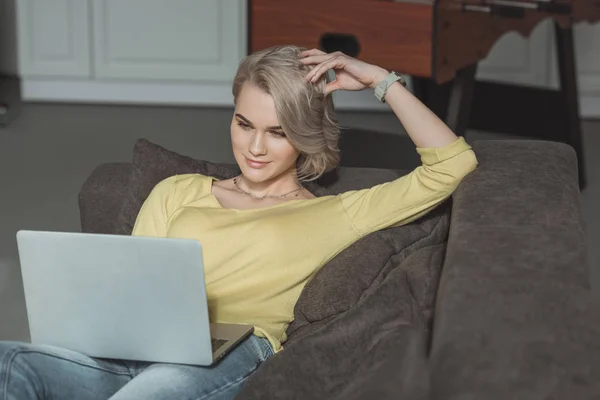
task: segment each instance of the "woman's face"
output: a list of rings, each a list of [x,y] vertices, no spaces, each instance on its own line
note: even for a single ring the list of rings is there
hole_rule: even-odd
[[[245,83],[238,95],[231,127],[231,137],[234,156],[245,178],[255,183],[264,182],[278,178],[283,174],[294,171],[299,153],[286,137],[278,121],[273,98],[261,89],[249,83]]]

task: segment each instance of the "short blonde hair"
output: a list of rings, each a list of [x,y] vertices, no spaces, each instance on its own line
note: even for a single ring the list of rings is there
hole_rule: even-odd
[[[340,131],[334,111],[332,97],[323,95],[327,81],[324,75],[317,83],[304,82],[303,78],[310,71],[310,67],[299,61],[300,52],[305,49],[295,46],[277,46],[255,52],[244,58],[238,68],[232,87],[235,102],[245,82],[251,83],[272,96],[274,100],[278,120],[287,137],[300,154],[296,166],[296,173],[300,181],[311,181],[317,179],[326,172],[337,167],[340,159],[338,144]]]

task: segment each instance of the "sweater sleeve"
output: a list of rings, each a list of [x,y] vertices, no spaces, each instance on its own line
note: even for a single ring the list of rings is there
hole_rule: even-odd
[[[157,184],[152,190],[150,194],[143,204],[137,216],[135,224],[132,232],[132,236],[166,237],[167,233],[167,222],[174,210],[175,202],[175,190],[178,179],[177,175],[165,179]]]
[[[450,196],[464,177],[476,168],[477,160],[473,151],[463,138],[459,138],[445,147],[435,148],[416,148],[423,164],[409,174],[390,182],[378,185],[368,189],[346,192],[340,195],[342,204],[351,223],[359,235],[363,235],[389,227],[408,223],[426,214]]]

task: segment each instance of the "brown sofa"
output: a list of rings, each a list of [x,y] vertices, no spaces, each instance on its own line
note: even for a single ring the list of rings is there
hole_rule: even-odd
[[[295,319],[287,331],[289,338],[283,351],[270,358],[246,383],[239,399],[534,399],[600,399],[600,322],[597,308],[592,301],[574,149],[562,144],[540,141],[504,140],[472,142],[480,166],[465,178],[451,199],[428,215],[408,225],[377,232],[362,239],[338,255],[307,284],[295,308]],[[238,172],[234,166],[194,160],[167,150],[142,139],[135,146],[132,163],[101,164],[86,181],[79,196],[83,232],[129,234],[139,207],[157,181],[177,173],[199,172],[226,179]],[[403,175],[409,170],[344,167],[308,187],[316,196],[366,187]],[[394,159],[384,158],[389,165]]]

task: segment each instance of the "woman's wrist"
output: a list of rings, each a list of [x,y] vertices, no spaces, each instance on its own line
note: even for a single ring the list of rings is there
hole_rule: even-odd
[[[375,87],[385,79],[390,73],[390,71],[380,67],[376,67],[378,68],[378,70],[375,75],[370,86],[371,89],[375,89]]]

